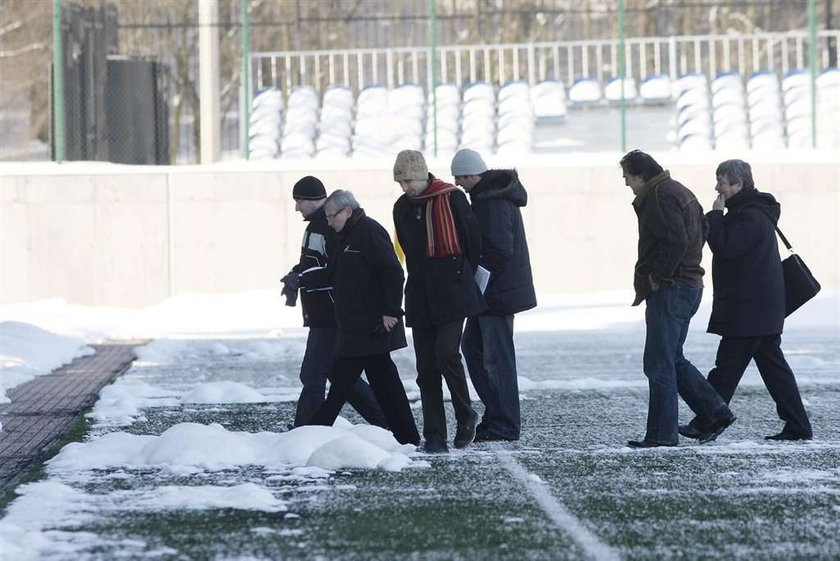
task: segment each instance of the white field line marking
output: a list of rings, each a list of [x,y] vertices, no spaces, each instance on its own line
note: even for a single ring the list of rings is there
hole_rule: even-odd
[[[588,557],[597,561],[611,561],[620,559],[618,553],[608,545],[603,542],[571,514],[563,504],[554,498],[546,484],[528,472],[508,454],[497,453],[496,455],[503,467],[522,483],[539,504],[552,521],[561,529],[567,532],[571,537],[584,551]]]

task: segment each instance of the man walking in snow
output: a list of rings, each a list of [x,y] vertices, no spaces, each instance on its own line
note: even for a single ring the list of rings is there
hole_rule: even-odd
[[[464,188],[471,198],[472,209],[480,226],[482,237],[482,252],[479,265],[490,273],[484,294],[488,309],[481,314],[468,318],[465,326],[462,347],[472,383],[485,407],[483,418],[478,426],[475,441],[516,440],[520,438],[521,422],[516,362],[513,334],[514,314],[537,306],[527,242],[520,208],[527,204],[527,194],[515,170],[489,170],[479,153],[470,149],[462,149],[454,155],[451,165],[451,171],[456,183]]]
[[[294,422],[295,427],[305,424],[324,401],[327,381],[333,362],[338,336],[333,302],[332,287],[325,275],[318,274],[326,269],[328,259],[336,245],[336,232],[328,226],[324,208],[327,193],[323,184],[317,177],[305,176],[293,186],[294,209],[302,215],[307,224],[302,243],[300,260],[282,280],[284,287],[282,293],[287,297],[287,304],[294,305],[299,289],[302,308],[304,326],[309,328],[306,348],[299,376],[303,386],[298,402]],[[387,428],[385,417],[368,384],[360,377],[350,391],[348,401],[368,423]]]
[[[631,440],[627,444],[635,449],[678,445],[678,393],[702,422],[703,432],[697,436],[701,443],[711,441],[736,420],[722,398],[696,368],[683,356],[683,347],[691,320],[700,305],[703,287],[702,249],[707,226],[701,205],[691,191],[675,180],[650,155],[634,149],[619,161],[626,184],[636,195],[632,204],[638,218],[638,256],[634,272],[635,306],[645,301],[646,336],[643,365],[649,384],[649,403],[645,438],[639,441]]]
[[[351,390],[364,370],[395,439],[402,444],[419,444],[419,433],[396,366],[390,356],[390,352],[407,346],[401,317],[403,313],[401,307],[404,275],[388,233],[379,223],[367,216],[350,191],[336,190],[328,197],[324,206],[328,222],[338,235],[337,246],[330,256],[327,274],[333,283],[336,313],[339,334],[337,356],[332,372],[332,383],[326,400],[311,418],[310,424],[330,426],[334,423]]]
[[[412,329],[423,416],[424,450],[428,453],[448,453],[446,419],[442,390],[442,378],[449,389],[456,419],[456,432],[453,443],[456,448],[464,448],[474,440],[478,416],[472,406],[459,348],[465,318],[482,312],[486,307],[474,279],[476,267],[481,251],[481,232],[464,193],[455,186],[437,179],[429,172],[423,155],[418,151],[404,150],[397,155],[392,175],[404,193],[393,206],[393,217],[398,238],[405,255],[408,272],[405,294],[406,322]]]

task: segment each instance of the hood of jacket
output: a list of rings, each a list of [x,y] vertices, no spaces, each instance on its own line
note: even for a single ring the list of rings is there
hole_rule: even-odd
[[[499,198],[507,199],[517,206],[522,207],[526,206],[528,197],[525,189],[519,180],[517,170],[489,170],[482,177],[482,178],[469,193],[470,197],[473,202],[486,199]]]
[[[733,212],[742,210],[748,208],[756,208],[767,214],[774,224],[777,224],[781,213],[781,207],[772,194],[761,192],[755,189],[745,189],[737,193],[728,199],[725,203],[726,208]]]

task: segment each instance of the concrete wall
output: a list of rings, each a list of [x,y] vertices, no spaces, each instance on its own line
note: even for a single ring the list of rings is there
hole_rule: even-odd
[[[304,225],[290,198],[292,184],[304,174],[314,173],[329,187],[352,189],[369,214],[392,230],[390,209],[400,190],[391,180],[390,161],[379,165],[344,167],[337,163],[317,170],[263,164],[199,167],[134,167],[103,165],[29,166],[22,164],[0,166],[0,302],[13,302],[58,297],[83,305],[145,306],[184,292],[233,292],[277,287],[279,280],[296,261]],[[615,155],[573,157],[532,157],[517,168],[531,198],[524,212],[537,288],[543,292],[571,292],[628,289],[631,281],[637,235],[630,189],[624,186]],[[833,155],[751,159],[758,188],[774,193],[784,206],[780,225],[826,289],[840,286],[840,157]],[[714,198],[714,170],[719,159],[713,156],[693,161],[667,154],[656,156],[675,177],[693,189],[707,210]],[[430,168],[450,180],[447,162],[430,162]]]

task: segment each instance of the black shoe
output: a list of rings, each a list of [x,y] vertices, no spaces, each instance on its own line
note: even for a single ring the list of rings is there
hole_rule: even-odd
[[[482,442],[507,441],[510,442],[518,440],[518,438],[514,438],[506,437],[490,431],[485,430],[483,431],[477,431],[474,438],[473,442],[477,443]]]
[[[458,423],[453,443],[456,448],[461,449],[465,448],[472,443],[476,436],[478,418],[478,414],[474,411],[472,411],[470,417],[462,423]]]
[[[723,433],[725,429],[735,422],[736,418],[733,414],[724,418],[711,424],[698,438],[700,444],[704,444],[715,440],[719,435]]]
[[[430,437],[432,438],[427,438],[423,446],[423,452],[430,454],[444,454],[449,452],[448,446],[443,438],[439,437]]]
[[[768,436],[765,437],[765,440],[783,441],[812,440],[812,436],[805,436],[787,432],[783,431],[777,434]]]
[[[673,447],[678,445],[676,444],[662,444],[650,441],[645,440],[639,441],[631,440],[627,442],[627,446],[631,448],[643,449],[647,448],[662,447]]]
[[[678,429],[678,433],[682,436],[687,438],[698,439],[702,435],[702,431],[693,425],[689,424],[684,425],[679,425]]]

